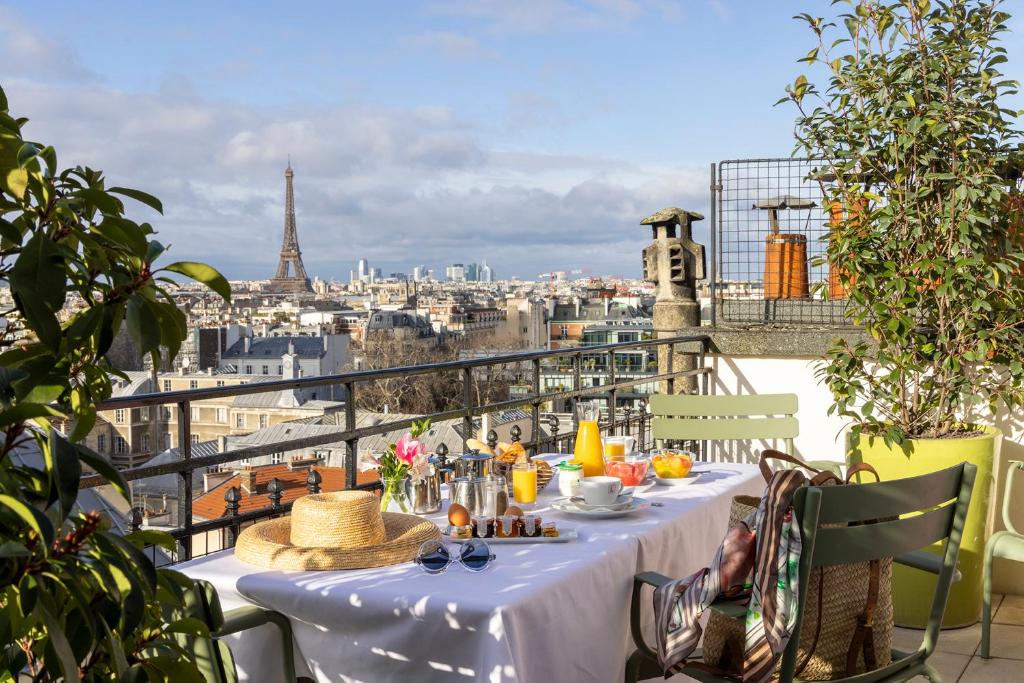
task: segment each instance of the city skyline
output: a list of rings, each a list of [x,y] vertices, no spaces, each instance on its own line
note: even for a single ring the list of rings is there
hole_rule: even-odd
[[[590,267],[594,275],[640,276],[640,252],[648,238],[638,221],[667,205],[708,213],[708,166],[721,159],[787,156],[793,148],[793,107],[773,105],[799,73],[813,37],[791,16],[807,8],[801,1],[672,0],[523,0],[519,2],[438,0],[381,5],[306,3],[301,13],[282,13],[274,3],[248,2],[240,24],[238,4],[198,5],[192,2],[145,8],[129,3],[0,4],[0,76],[13,107],[32,114],[24,134],[60,149],[62,165],[88,163],[107,172],[109,184],[139,187],[164,201],[163,217],[132,206],[133,217],[152,222],[176,259],[210,262],[232,279],[269,279],[280,256],[282,201],[280,174],[290,153],[296,175],[295,198],[305,266],[311,278],[346,280],[352,263],[364,255],[386,272],[410,272],[413,265],[485,258],[502,277]],[[1009,25],[1007,77],[1021,79],[1022,16]],[[695,239],[708,245],[708,220],[695,225]]]

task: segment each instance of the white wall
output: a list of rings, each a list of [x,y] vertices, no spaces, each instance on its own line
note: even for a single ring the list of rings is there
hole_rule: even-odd
[[[794,393],[798,394],[800,434],[795,440],[796,455],[807,460],[821,460],[844,461],[844,420],[827,414],[832,398],[827,388],[819,384],[815,376],[816,358],[777,358],[715,355],[708,358],[714,370],[711,393],[725,395],[780,393]],[[1009,460],[1024,460],[1024,410],[1015,418],[1002,414],[993,418],[981,416],[971,421],[996,425],[1005,433],[995,463],[990,519],[993,531],[1003,529],[1001,510],[1006,484],[1006,473]],[[712,445],[710,457],[714,460],[755,462],[757,453],[767,447],[782,448],[782,444],[736,442]],[[994,566],[993,584],[996,592],[1024,594],[1024,564],[1000,560]],[[1024,479],[1024,473],[1017,473],[1014,499],[1021,502],[1011,508],[1011,521],[1019,531],[1024,529]]]

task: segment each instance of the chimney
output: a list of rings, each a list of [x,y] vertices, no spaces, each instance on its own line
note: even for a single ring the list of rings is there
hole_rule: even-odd
[[[240,481],[242,493],[250,496],[257,495],[256,474],[255,470],[250,467],[245,469],[240,470],[238,474]]]
[[[225,435],[219,435],[217,438],[217,452],[222,453],[226,452],[227,448],[227,443]]]
[[[243,349],[246,354],[250,353],[251,338],[248,336],[243,337]]]
[[[212,366],[207,368],[207,375],[209,376],[213,376],[214,372],[213,368]]]

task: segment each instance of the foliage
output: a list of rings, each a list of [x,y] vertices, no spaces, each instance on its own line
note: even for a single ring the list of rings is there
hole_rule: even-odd
[[[836,398],[831,410],[853,420],[854,437],[863,430],[884,436],[887,443],[903,443],[906,438],[941,438],[961,433],[978,408],[1014,408],[1024,397],[1024,293],[1020,276],[1024,257],[1020,240],[1008,238],[1009,210],[1014,185],[1000,175],[1020,134],[1012,127],[1018,113],[1006,108],[1006,97],[1016,92],[1017,82],[1003,78],[997,66],[1007,59],[999,40],[1008,19],[999,0],[859,0],[836,0],[849,8],[836,22],[801,14],[818,41],[802,61],[827,74],[828,87],[821,91],[804,75],[787,88],[788,98],[800,108],[796,131],[799,152],[824,160],[818,177],[834,215],[826,259],[848,292],[850,314],[873,338],[873,343],[837,341],[818,371]]]
[[[171,537],[148,530],[123,537],[108,531],[109,522],[96,512],[82,511],[78,497],[83,463],[104,478],[127,500],[126,483],[105,457],[77,444],[94,426],[97,405],[111,395],[111,368],[104,355],[123,326],[143,353],[157,354],[161,344],[175,355],[186,333],[185,320],[168,291],[174,281],[159,273],[166,271],[200,280],[227,299],[231,294],[224,277],[206,265],[180,261],[157,270],[154,263],[165,251],[150,225],[128,219],[122,198],[134,199],[161,213],[161,202],[143,191],[107,186],[101,172],[83,166],[59,171],[54,148],[22,139],[22,129],[27,120],[10,116],[5,94],[0,88],[0,280],[9,286],[15,302],[0,336],[0,462],[0,681],[12,681],[22,669],[37,681],[201,681],[189,652],[180,647],[174,634],[202,629],[194,620],[164,621],[164,610],[173,611],[190,580],[175,571],[157,569],[141,548],[155,544],[175,548]],[[66,418],[75,425],[68,439],[50,426],[51,420]]]

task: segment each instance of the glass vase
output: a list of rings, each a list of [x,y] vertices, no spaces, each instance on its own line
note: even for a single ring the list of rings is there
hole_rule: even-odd
[[[405,477],[400,478],[393,478],[381,479],[384,487],[381,498],[380,509],[383,512],[394,512],[409,513],[410,508],[404,483]]]

